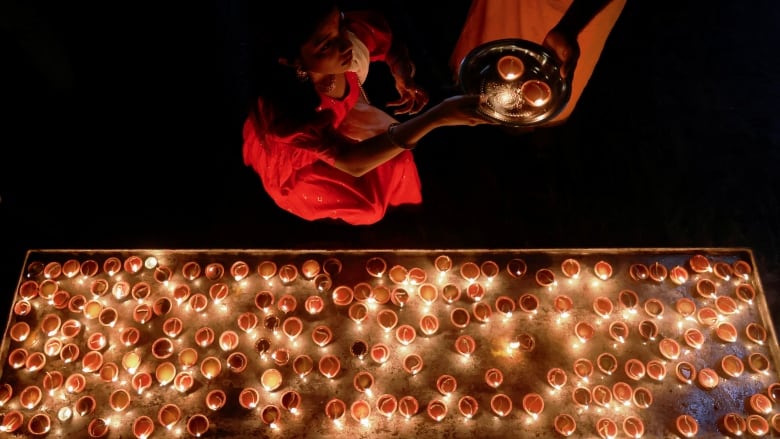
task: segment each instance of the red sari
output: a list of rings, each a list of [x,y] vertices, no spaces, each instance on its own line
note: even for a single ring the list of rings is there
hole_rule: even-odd
[[[245,165],[252,167],[260,177],[264,188],[279,207],[297,216],[311,221],[327,218],[338,219],[350,224],[361,225],[373,224],[382,219],[389,207],[405,204],[418,204],[422,202],[420,180],[411,151],[405,151],[360,177],[355,177],[334,167],[336,150],[353,146],[357,142],[384,132],[394,119],[379,109],[360,101],[361,90],[357,72],[346,72],[349,93],[341,100],[321,94],[321,103],[317,111],[332,111],[334,115],[332,127],[307,126],[290,135],[280,136],[263,129],[263,102],[259,102],[260,122],[250,116],[245,122],[243,132],[243,156]],[[352,14],[347,15],[346,27],[367,47],[371,62],[384,60],[390,46],[392,35],[385,21],[372,14]],[[333,136],[332,129],[342,134]]]

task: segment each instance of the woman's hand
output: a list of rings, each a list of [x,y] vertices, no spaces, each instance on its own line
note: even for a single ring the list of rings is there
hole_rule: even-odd
[[[396,88],[400,96],[398,100],[386,103],[388,107],[398,107],[393,113],[397,115],[402,114],[407,114],[412,115],[420,112],[429,102],[429,94],[423,89],[418,87],[411,81],[396,81]]]
[[[470,125],[493,124],[498,124],[498,122],[488,119],[478,111],[478,107],[484,102],[484,98],[479,95],[459,95],[450,97],[433,107],[430,111],[437,120],[437,125],[442,126]]]
[[[560,71],[561,77],[566,78],[573,74],[575,68],[580,54],[580,48],[576,36],[554,28],[546,35],[542,45],[552,51],[558,58],[562,65]]]

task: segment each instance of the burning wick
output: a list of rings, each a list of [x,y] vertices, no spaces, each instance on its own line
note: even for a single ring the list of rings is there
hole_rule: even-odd
[[[524,72],[524,63],[518,58],[510,54],[499,59],[496,65],[499,75],[505,80],[512,81],[520,77]]]

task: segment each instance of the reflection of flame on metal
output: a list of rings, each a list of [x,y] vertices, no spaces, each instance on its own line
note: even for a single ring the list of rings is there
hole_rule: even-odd
[[[519,88],[512,84],[502,84],[491,82],[486,87],[487,103],[489,107],[495,109],[496,111],[515,112],[520,110],[522,106],[522,95]]]

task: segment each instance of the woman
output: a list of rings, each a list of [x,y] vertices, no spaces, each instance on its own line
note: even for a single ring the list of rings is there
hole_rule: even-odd
[[[414,67],[402,47],[393,43],[391,31],[383,17],[371,12],[341,13],[333,1],[308,0],[277,2],[264,6],[253,25],[257,30],[258,49],[256,76],[261,79],[251,111],[244,125],[244,162],[258,173],[265,189],[277,205],[291,213],[307,220],[330,218],[357,225],[373,224],[382,219],[388,208],[405,204],[418,204],[422,202],[420,181],[411,151],[424,136],[437,127],[488,123],[474,111],[479,103],[479,96],[454,96],[418,115],[400,123],[384,111],[370,105],[361,87],[371,62],[385,61],[392,71],[400,99],[387,105],[396,107],[396,114],[416,114],[428,103],[427,94],[413,84]]]

